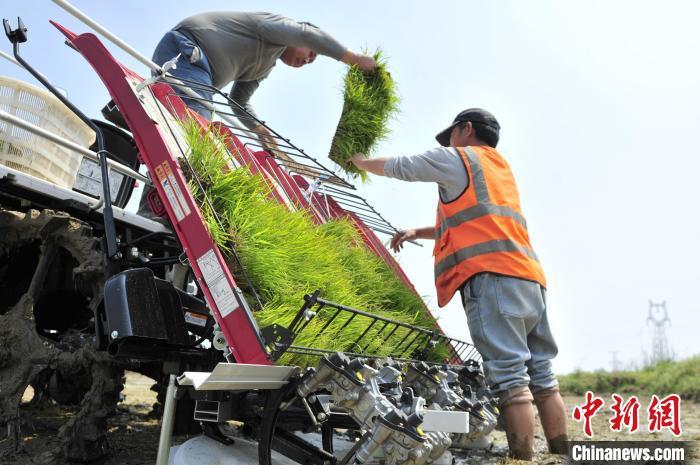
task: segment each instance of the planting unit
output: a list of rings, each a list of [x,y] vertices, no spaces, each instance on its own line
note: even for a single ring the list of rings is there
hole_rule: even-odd
[[[18,370],[31,361],[16,359],[0,368],[27,375],[0,381],[3,392],[20,392],[42,372],[50,395],[83,394],[81,418],[62,430],[63,454],[69,459],[90,460],[109,452],[100,421],[117,401],[122,369],[139,371],[159,380],[163,423],[158,463],[167,463],[171,431],[202,428],[205,434],[225,443],[231,440],[219,428],[229,419],[244,425],[240,431],[258,441],[260,463],[271,463],[273,449],[299,463],[369,463],[378,457],[389,463],[423,464],[444,461],[449,449],[469,447],[492,430],[498,412],[479,367],[479,356],[471,344],[446,336],[422,303],[405,274],[374,233],[393,234],[397,230],[346,181],[258,120],[273,136],[273,147],[262,147],[255,134],[232,123],[229,108],[238,104],[216,89],[206,88],[219,98],[206,101],[224,121],[212,123],[190,111],[173,90],[174,85],[197,95],[199,83],[176,80],[157,68],[157,77],[146,80],[117,61],[94,34],[76,34],[53,22],[95,71],[113,98],[102,114],[121,128],[89,120],[21,57],[18,45],[28,39],[22,24],[15,30],[4,23],[18,61],[96,132],[97,143],[83,155],[99,161],[101,194],[92,196],[33,179],[20,171],[0,167],[0,215],[2,272],[20,281],[12,290],[3,288],[0,318],[22,318],[29,314],[50,315],[50,298],[68,295],[81,310],[81,315],[64,315],[70,325],[38,318],[36,332],[22,322],[25,333],[5,335],[34,341],[43,338],[42,369]],[[350,227],[355,243],[338,247],[362,247],[389,277],[401,283],[407,299],[419,303],[424,326],[405,321],[399,301],[361,310],[326,297],[322,288],[298,295],[295,307],[279,306],[286,316],[261,328],[257,323],[276,296],[262,295],[243,241],[238,239],[217,203],[216,184],[191,159],[198,134],[225,155],[217,173],[248,173],[265,186],[265,200],[318,228]],[[147,196],[150,214],[163,216],[158,222],[123,210],[135,177],[153,188]],[[8,422],[18,438],[19,421],[10,414],[15,397],[3,397],[2,421]],[[80,346],[93,355],[75,360],[64,354],[61,363],[53,363],[70,340],[71,351]],[[118,198],[112,199],[110,170],[125,175]],[[66,384],[74,365],[88,365],[90,375]],[[344,438],[352,443],[343,453],[334,453],[334,445]],[[134,171],[142,163],[148,170],[148,181]],[[0,111],[0,119],[22,124]],[[299,369],[297,363],[316,368]]]

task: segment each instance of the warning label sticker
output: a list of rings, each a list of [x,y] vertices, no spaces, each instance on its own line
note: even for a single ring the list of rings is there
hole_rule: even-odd
[[[166,175],[172,186],[174,193],[178,200],[183,211],[185,216],[190,215],[191,211],[186,201],[179,184],[177,182],[170,166],[167,162],[164,162],[163,167]]]
[[[156,174],[161,185],[166,195],[168,201],[175,215],[178,222],[182,220],[185,216],[176,197],[172,186],[165,173],[162,165],[160,165],[155,167]]]
[[[222,267],[218,260],[214,250],[210,250],[198,258],[197,263],[209,290],[214,300],[220,315],[224,318],[239,307],[235,297],[234,291],[226,278]]]
[[[155,167],[157,177],[164,190],[169,203],[175,215],[178,222],[191,213],[191,211],[185,200],[183,193],[179,186],[167,161],[166,161]]]
[[[191,312],[185,312],[185,321],[188,323],[203,327],[206,326],[207,318],[205,315],[198,314]]]

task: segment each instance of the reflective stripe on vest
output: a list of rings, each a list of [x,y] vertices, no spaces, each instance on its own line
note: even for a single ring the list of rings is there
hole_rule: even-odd
[[[520,213],[507,206],[501,206],[491,203],[481,163],[472,148],[467,147],[463,153],[461,148],[455,149],[461,154],[465,154],[469,162],[471,170],[471,183],[474,189],[478,204],[474,206],[467,208],[455,214],[448,218],[441,217],[440,227],[436,231],[436,241],[440,238],[444,232],[448,227],[454,227],[462,223],[490,214],[500,216],[510,217],[517,221],[527,228],[526,220]],[[439,214],[443,213],[439,209]]]
[[[479,156],[472,147],[456,148],[471,180],[469,187],[458,198],[446,203],[439,201],[436,230],[435,275],[439,306],[444,306],[464,281],[477,272],[493,272],[533,280],[545,285],[544,275],[535,252],[530,245],[525,218],[519,211],[519,200],[516,186],[506,162],[497,154],[488,153],[490,149],[484,148],[487,165],[489,172],[485,173]],[[506,180],[502,190],[497,190],[495,199],[501,204],[496,204],[489,194],[487,175],[499,181]],[[481,259],[485,254],[495,254]],[[445,236],[448,231],[452,231],[449,236]]]
[[[435,278],[439,276],[446,270],[457,265],[461,262],[483,254],[498,252],[512,252],[517,251],[522,253],[534,260],[539,261],[533,249],[521,246],[509,239],[503,240],[495,240],[481,243],[468,247],[463,248],[446,257],[435,266]]]

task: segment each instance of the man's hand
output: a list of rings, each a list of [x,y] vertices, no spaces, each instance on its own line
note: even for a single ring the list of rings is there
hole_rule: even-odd
[[[342,61],[347,64],[353,64],[357,66],[361,70],[368,73],[373,71],[377,68],[377,64],[374,58],[370,56],[362,54],[358,54],[349,50],[348,50],[343,57]]]
[[[370,56],[366,55],[358,55],[355,64],[363,71],[368,73],[373,71],[377,68],[377,64],[374,58]]]
[[[361,153],[357,153],[349,160],[359,169],[377,175],[382,176],[386,176],[384,170],[384,166],[386,162],[387,158],[366,158],[366,155]]]
[[[264,149],[270,151],[275,156],[275,151],[279,149],[278,145],[274,136],[268,129],[261,125],[259,125],[252,129],[258,137]]]
[[[363,169],[361,165],[367,158],[365,154],[361,153],[355,153],[350,160],[358,169]]]
[[[417,230],[413,229],[406,230],[401,230],[396,233],[393,237],[390,243],[390,246],[393,251],[397,253],[402,250],[404,242],[414,240],[418,238]]]

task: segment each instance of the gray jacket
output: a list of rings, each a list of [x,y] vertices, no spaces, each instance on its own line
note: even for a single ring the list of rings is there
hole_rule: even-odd
[[[468,186],[469,181],[466,169],[460,156],[453,147],[438,147],[416,155],[390,158],[385,162],[384,169],[386,176],[406,181],[433,182],[438,183],[440,198],[446,202],[454,200],[462,194]]]
[[[308,48],[320,54],[341,60],[346,51],[345,47],[328,34],[310,23],[299,22],[281,15],[262,12],[248,12],[218,11],[198,14],[185,19],[173,29],[183,31],[195,39],[208,59],[212,72],[213,85],[220,89],[235,80],[230,96],[255,116],[249,101],[259,84],[270,72],[285,49],[290,46]],[[257,123],[242,119],[248,127],[253,127]]]

